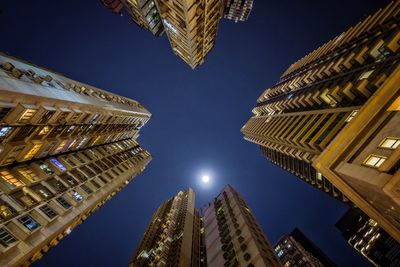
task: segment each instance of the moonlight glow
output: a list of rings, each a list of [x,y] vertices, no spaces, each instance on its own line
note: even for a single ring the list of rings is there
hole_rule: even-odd
[[[202,178],[202,182],[206,184],[210,182],[210,177],[207,175],[203,175]]]

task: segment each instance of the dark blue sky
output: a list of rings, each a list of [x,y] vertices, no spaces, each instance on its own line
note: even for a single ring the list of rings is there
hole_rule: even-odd
[[[133,24],[127,15],[120,17],[113,14],[96,0],[35,0],[2,0],[0,4],[3,14],[0,18],[1,36],[0,50],[58,71],[73,79],[138,100],[153,113],[153,117],[143,129],[139,142],[155,157],[144,173],[77,228],[34,266],[126,266],[153,212],[165,199],[190,186],[196,191],[197,206],[201,207],[215,196],[225,184],[230,183],[243,195],[272,243],[297,226],[340,266],[368,266],[367,262],[349,247],[333,225],[346,210],[345,206],[264,159],[256,145],[243,140],[240,128],[251,115],[251,110],[262,91],[276,82],[283,71],[293,62],[329,40],[388,2],[367,0],[305,1],[284,0],[274,1],[257,0],[249,20],[245,23],[221,22],[215,48],[208,56],[204,64],[193,71],[172,53],[166,36],[157,38]],[[214,182],[210,188],[199,186],[199,176],[206,171],[211,172]]]

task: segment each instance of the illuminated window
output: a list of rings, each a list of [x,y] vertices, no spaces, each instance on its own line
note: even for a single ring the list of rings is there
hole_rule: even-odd
[[[71,195],[75,200],[79,201],[83,200],[83,198],[78,192],[74,191],[73,192],[72,190]]]
[[[24,185],[24,184],[12,175],[9,171],[5,170],[1,170],[0,173],[0,178],[1,178],[9,184],[15,187],[19,187]]]
[[[5,127],[1,127],[0,130],[0,138],[4,138],[5,137],[11,132],[12,128],[13,127],[7,126]]]
[[[359,110],[356,110],[352,111],[352,112],[348,117],[346,120],[346,122],[350,122],[357,114]]]
[[[19,218],[18,221],[22,224],[28,229],[32,231],[39,227],[41,225],[38,222],[28,215],[26,215]]]
[[[60,163],[57,159],[53,158],[51,158],[50,161],[51,162],[56,166],[62,171],[66,171],[66,169],[63,165],[63,164]]]
[[[35,156],[38,151],[39,151],[42,146],[42,144],[38,143],[40,144],[35,144],[27,153],[24,157],[23,160],[28,160]]]
[[[2,219],[6,219],[9,218],[15,214],[16,214],[16,211],[10,206],[6,203],[2,202],[1,204],[0,202],[0,216]]]
[[[36,109],[26,109],[21,116],[18,121],[18,122],[22,123],[26,123],[30,121],[30,120],[37,111]]]
[[[32,182],[38,181],[39,179],[39,178],[33,170],[27,166],[21,166],[17,168],[18,172],[28,180]]]
[[[317,172],[316,175],[317,180],[322,181],[323,179],[322,178],[322,174],[319,172]]]
[[[0,228],[0,243],[2,246],[7,248],[8,247],[14,243],[17,242],[16,238],[12,235],[6,230],[4,228]]]
[[[67,142],[67,140],[63,140],[60,144],[56,149],[54,152],[56,154],[60,152],[64,147]]]
[[[76,147],[76,149],[78,149],[86,142],[88,138],[84,137],[86,138],[84,138],[80,141]]]
[[[359,78],[359,80],[367,79],[369,76],[370,78],[370,76],[374,71],[375,70],[371,70],[369,71],[363,72]]]
[[[388,137],[386,137],[381,143],[379,146],[383,148],[396,149],[400,144],[400,138]]]
[[[46,174],[50,176],[54,174],[54,172],[47,163],[43,162],[40,162],[39,165],[40,169],[42,169]]]
[[[39,135],[46,135],[48,132],[49,134],[49,132],[51,128],[48,126],[44,126],[39,133]]]
[[[279,256],[277,257],[280,257],[285,253],[281,250],[280,250],[277,255]]]
[[[364,162],[364,164],[375,168],[379,168],[386,159],[386,157],[377,155],[372,155],[372,154],[367,157],[367,158]]]

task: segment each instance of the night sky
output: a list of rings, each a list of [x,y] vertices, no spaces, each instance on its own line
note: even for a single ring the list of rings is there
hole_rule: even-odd
[[[58,71],[70,78],[137,100],[152,112],[153,116],[149,123],[144,127],[138,140],[154,157],[144,172],[48,253],[33,266],[126,266],[153,213],[161,203],[181,190],[191,186],[196,191],[196,203],[199,208],[215,197],[225,184],[229,183],[244,196],[271,242],[275,243],[283,234],[291,232],[294,227],[298,227],[340,266],[369,266],[367,262],[348,245],[334,225],[346,210],[344,205],[269,162],[262,156],[258,146],[243,139],[240,129],[251,115],[251,109],[264,89],[275,84],[285,69],[298,59],[347,29],[372,12],[385,5],[389,1],[346,0],[324,1],[256,0],[248,22],[242,23],[221,20],[216,45],[203,64],[194,71],[172,52],[166,36],[154,37],[149,31],[139,29],[126,14],[121,17],[112,13],[97,0],[44,0],[28,1],[4,0],[0,2],[1,51]],[[209,187],[202,186],[199,181],[202,173],[209,173],[213,181]]]

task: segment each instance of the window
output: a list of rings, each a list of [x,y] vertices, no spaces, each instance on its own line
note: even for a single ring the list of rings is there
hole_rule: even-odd
[[[352,111],[352,112],[348,117],[346,120],[346,122],[350,122],[357,114],[359,110],[356,110]]]
[[[67,210],[68,209],[72,207],[73,206],[62,197],[58,197],[57,199],[56,197],[56,200],[63,208]]]
[[[370,167],[379,168],[386,159],[386,157],[377,155],[370,154],[364,162],[364,164],[370,166]]]
[[[0,108],[0,122],[5,118],[11,109],[12,108],[6,108],[2,107],[4,108]]]
[[[47,205],[44,205],[39,208],[49,219],[53,219],[54,218],[58,215],[51,207]]]
[[[244,259],[247,261],[249,261],[251,259],[251,255],[249,253],[245,253],[244,255]]]
[[[43,162],[40,162],[39,165],[40,169],[42,169],[46,174],[50,176],[54,174],[54,172],[47,163]]]
[[[26,123],[30,121],[30,120],[37,111],[36,109],[26,109],[20,117],[18,121],[20,123]]]
[[[7,126],[5,127],[1,127],[0,130],[0,138],[4,138],[8,136],[7,135],[11,132],[12,128],[13,127]]]
[[[281,250],[277,253],[278,257],[280,257],[284,254],[283,250]]]
[[[39,135],[46,135],[48,132],[49,134],[49,132],[51,128],[48,126],[43,126],[39,133]]]
[[[18,172],[25,178],[31,182],[35,182],[35,181],[39,180],[39,178],[36,174],[30,167],[26,166],[21,166],[17,168]]]
[[[40,224],[30,216],[28,215],[24,215],[17,220],[28,229],[31,231],[32,231],[40,227]]]
[[[11,206],[4,202],[1,202],[0,205],[0,216],[2,219],[6,219],[9,218],[15,214],[16,214],[16,212]]]
[[[75,200],[79,201],[83,200],[83,198],[77,191],[73,191],[72,190],[71,195]]]
[[[24,184],[12,175],[9,171],[5,170],[1,170],[0,173],[0,178],[1,178],[9,184],[15,187],[19,187],[24,185]]]
[[[363,72],[359,78],[359,80],[367,79],[369,76],[370,78],[370,76],[374,71],[375,70],[371,70],[369,71]]]
[[[50,161],[52,163],[58,168],[62,171],[66,171],[66,168],[63,166],[64,165],[60,163],[57,159],[53,158],[51,158]]]
[[[0,243],[2,246],[7,248],[8,247],[17,241],[15,237],[8,232],[8,231],[3,228],[0,228]]]
[[[82,183],[81,187],[87,194],[91,194],[93,191],[87,186],[83,184]]]
[[[379,147],[391,149],[396,149],[400,144],[400,138],[390,137],[386,137],[381,143],[379,146]]]
[[[35,144],[26,154],[23,159],[24,160],[29,160],[36,155],[36,154],[42,146],[42,144]]]

